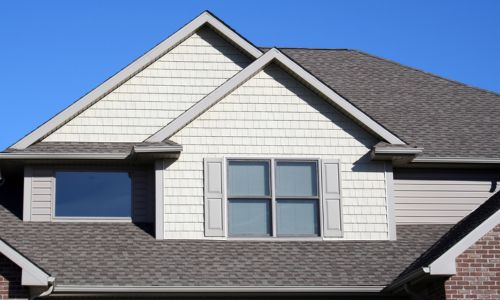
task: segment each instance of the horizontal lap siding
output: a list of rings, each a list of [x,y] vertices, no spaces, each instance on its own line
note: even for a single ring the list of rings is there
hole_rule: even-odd
[[[31,221],[50,221],[52,213],[52,201],[54,197],[55,189],[53,171],[49,169],[42,169],[34,168],[33,173],[31,185],[31,200]]]
[[[141,142],[159,130],[195,103],[249,64],[248,58],[212,30],[207,28],[203,28],[143,70],[66,124],[47,137],[44,141],[101,142]]]
[[[170,164],[165,173],[165,238],[204,238],[203,213],[203,158],[208,157],[236,156],[245,157],[294,157],[336,159],[341,159],[343,215],[345,239],[387,239],[388,235],[384,164],[372,162],[365,156],[377,141],[349,119],[335,110],[332,106],[280,69],[273,66],[261,72],[233,92],[172,137],[174,141],[183,145],[184,149],[178,160]]]
[[[469,170],[441,171],[416,170],[410,171],[400,170],[396,170],[394,183],[395,189],[396,217],[397,223],[455,223],[474,210],[497,191],[495,183],[498,179],[500,172],[496,171],[483,171],[477,172]]]

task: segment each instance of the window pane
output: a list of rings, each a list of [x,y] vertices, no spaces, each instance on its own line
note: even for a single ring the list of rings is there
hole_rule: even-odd
[[[318,196],[317,185],[317,171],[316,162],[306,162],[284,161],[278,161],[276,167],[276,192],[277,196]]]
[[[229,161],[228,172],[228,194],[231,196],[266,196],[270,195],[269,186],[269,161]]]
[[[56,172],[56,195],[55,216],[60,217],[131,217],[131,180],[127,172],[61,172]]]
[[[282,236],[291,235],[305,235],[303,236],[319,235],[319,207],[318,200],[300,200],[294,199],[292,200],[277,200],[277,234]]]
[[[270,200],[240,199],[230,199],[228,208],[229,216],[229,235],[234,236],[242,236],[246,235],[259,236],[267,236],[271,235],[271,209]]]

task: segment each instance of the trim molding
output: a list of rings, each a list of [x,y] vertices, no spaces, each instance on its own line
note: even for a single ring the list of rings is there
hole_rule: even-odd
[[[12,153],[0,153],[0,159],[13,159],[11,160],[20,159],[99,159],[108,160],[106,159],[118,160],[122,160],[127,158],[131,154],[127,153],[18,153],[14,152]]]
[[[0,238],[0,252],[6,257],[17,265],[22,269],[22,275],[21,284],[24,286],[48,286],[51,281],[52,283],[54,279],[48,274],[33,263],[15,249]]]
[[[255,58],[262,56],[262,51],[249,42],[216,17],[209,12],[205,11],[182,28],[127,66],[65,109],[12,145],[11,148],[18,149],[24,149],[51,133],[58,128],[69,121],[113,90],[131,77],[141,71],[180,43],[192,34],[202,26],[207,24],[238,46],[244,51]]]
[[[164,180],[164,160],[156,160],[155,163],[155,238],[158,240],[162,240],[165,238],[164,225]]]
[[[432,275],[452,275],[456,274],[456,258],[470,247],[490,231],[496,226],[500,224],[500,210],[492,215],[457,243],[447,251],[429,265],[430,273]]]
[[[394,185],[393,168],[391,163],[384,163],[385,174],[386,186],[387,212],[388,228],[388,234],[389,240],[393,240],[393,241],[397,240],[396,224],[395,213],[395,199],[394,192],[395,194]]]
[[[335,106],[345,112],[355,120],[362,124],[375,134],[391,144],[406,145],[406,143],[379,124],[348,101],[339,95],[329,87],[315,77],[276,48],[272,48],[244,69],[227,81],[156,133],[144,141],[149,142],[161,142],[170,137],[188,124],[223,98],[272,62],[277,62],[286,69],[304,81],[321,94]]]
[[[171,287],[173,286],[84,286],[56,285],[54,292],[57,293],[315,293],[348,293],[352,292],[365,293],[373,293],[380,292],[385,286],[329,286],[323,287],[301,286],[278,286],[274,287],[252,286],[241,286],[233,287],[223,286],[219,287],[213,286]]]

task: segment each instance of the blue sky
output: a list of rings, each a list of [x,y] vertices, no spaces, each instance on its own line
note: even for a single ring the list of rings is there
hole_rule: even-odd
[[[206,9],[211,11],[256,45],[290,47],[341,48],[357,49],[471,85],[500,93],[500,1],[463,1],[459,0],[447,1],[274,1],[270,0],[234,1],[87,1],[0,1],[0,149],[7,147],[112,75]]]

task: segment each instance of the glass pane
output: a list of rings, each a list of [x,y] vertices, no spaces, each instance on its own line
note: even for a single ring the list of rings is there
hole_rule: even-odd
[[[294,199],[292,200],[277,200],[277,234],[282,236],[293,235],[302,235],[304,236],[319,235],[319,207],[318,200],[300,200]]]
[[[276,167],[276,192],[277,196],[295,196],[299,197],[304,196],[318,196],[317,185],[317,171],[316,162],[281,161],[278,161]]]
[[[269,165],[269,161],[229,161],[228,172],[228,196],[266,196],[270,195],[269,186],[270,179]]]
[[[131,180],[127,172],[73,172],[61,171],[56,173],[56,195],[55,216],[60,217],[131,217]]]
[[[267,236],[271,235],[271,206],[270,200],[242,199],[231,199],[228,206],[229,218],[229,235],[234,236]]]

